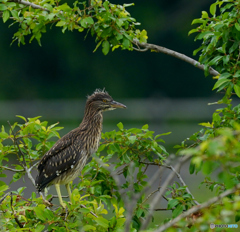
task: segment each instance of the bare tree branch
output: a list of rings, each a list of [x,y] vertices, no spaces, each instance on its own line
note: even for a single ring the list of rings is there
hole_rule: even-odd
[[[161,187],[159,192],[157,193],[151,203],[149,208],[148,215],[147,214],[146,219],[143,224],[142,223],[141,230],[142,230],[146,229],[150,221],[150,219],[153,213],[154,209],[156,205],[159,201],[160,199],[163,195],[167,187],[174,177],[175,176],[175,172],[171,172],[170,174],[164,182]],[[190,156],[186,156],[178,162],[175,166],[174,168],[175,170],[179,170],[183,163],[184,163],[192,157]]]
[[[152,44],[146,43],[140,43],[138,40],[134,39],[132,43],[139,47],[141,47],[144,49],[140,49],[134,48],[134,50],[135,50],[143,52],[149,50],[154,50],[152,51],[163,53],[174,57],[182,60],[193,65],[194,66],[204,71],[204,65],[201,64],[197,61],[185,55],[169,49],[167,48]],[[221,74],[211,67],[209,67],[209,73],[214,76]]]
[[[15,172],[23,172],[26,170],[24,169],[19,169],[21,170],[14,169],[4,166],[0,166],[0,168],[10,171]]]
[[[171,166],[164,165],[163,166],[172,170],[176,175],[180,181],[183,186],[186,187],[186,191],[191,195],[193,200],[196,205],[200,205],[200,203],[198,203],[195,199],[193,195],[190,191],[186,184],[179,173],[176,171],[174,167],[170,165]]]
[[[176,175],[180,181],[183,186],[186,187],[186,191],[191,195],[193,200],[196,205],[200,205],[200,203],[196,201],[193,195],[190,191],[186,184],[182,178],[179,172],[177,172],[175,168],[172,166],[171,165],[159,164],[152,162],[148,162],[138,161],[141,163],[148,165],[152,165],[161,166],[172,170]]]
[[[37,162],[29,168],[29,171],[31,171],[34,167],[38,165],[40,161]]]
[[[161,227],[154,231],[155,232],[160,232],[164,231],[168,228],[172,226],[176,223],[182,219],[187,217],[194,213],[195,213],[202,209],[206,208],[215,203],[219,201],[225,197],[235,192],[240,189],[240,184],[239,184],[234,187],[234,188],[227,190],[218,196],[214,197],[200,205],[192,207],[192,208],[181,214],[180,215],[169,222],[161,226]]]
[[[21,0],[12,0],[8,2],[14,2],[28,6],[30,6],[35,9],[40,9],[44,11],[51,12],[49,10],[33,3],[27,1]]]

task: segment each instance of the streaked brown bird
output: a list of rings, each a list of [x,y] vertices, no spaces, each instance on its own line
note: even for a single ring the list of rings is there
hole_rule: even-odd
[[[77,128],[71,131],[56,142],[56,143],[42,158],[38,166],[38,172],[35,182],[38,192],[41,192],[46,187],[54,184],[58,195],[60,204],[65,208],[65,204],[63,203],[60,189],[60,185],[64,184],[66,186],[70,199],[71,193],[69,183],[75,179],[80,173],[82,169],[85,165],[89,157],[98,150],[99,142],[101,137],[103,116],[102,114],[104,111],[113,110],[117,108],[126,108],[126,106],[113,100],[113,99],[106,91],[97,89],[92,95],[87,98],[83,120]]]

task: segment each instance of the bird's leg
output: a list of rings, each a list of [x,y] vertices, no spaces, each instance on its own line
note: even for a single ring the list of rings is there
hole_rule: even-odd
[[[55,186],[59,200],[59,201],[63,208],[66,208],[66,204],[63,202],[60,189],[60,185],[59,184],[55,184]]]
[[[65,185],[69,196],[69,200],[71,201],[71,194],[70,183],[68,183]]]
[[[44,196],[46,197],[48,195],[48,191],[47,186],[44,190]]]

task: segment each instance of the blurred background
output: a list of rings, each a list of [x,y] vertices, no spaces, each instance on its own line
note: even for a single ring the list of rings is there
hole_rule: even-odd
[[[14,115],[22,115],[26,117],[42,116],[42,120],[46,120],[52,123],[58,122],[65,128],[59,133],[63,135],[80,124],[83,115],[86,96],[91,94],[97,88],[105,88],[115,100],[127,105],[128,109],[105,113],[104,122],[104,131],[118,129],[116,125],[120,120],[126,128],[141,127],[145,124],[149,124],[149,129],[159,133],[172,132],[172,134],[165,137],[167,149],[172,153],[176,152],[172,147],[200,129],[199,123],[211,120],[212,114],[218,105],[208,106],[208,102],[213,102],[222,97],[211,90],[215,82],[211,76],[205,77],[202,71],[178,59],[159,53],[115,50],[104,57],[100,49],[93,53],[96,44],[90,35],[84,40],[85,34],[66,31],[64,35],[59,28],[53,27],[42,36],[42,48],[35,40],[30,44],[18,47],[17,42],[11,45],[12,37],[17,28],[17,24],[9,27],[10,21],[5,24],[1,22],[0,27],[1,34],[0,39],[0,123],[8,129],[7,119],[12,123],[18,120]],[[214,0],[147,0],[136,0],[134,6],[127,9],[136,20],[141,23],[140,29],[146,29],[149,37],[148,42],[172,49],[191,57],[194,50],[200,46],[199,41],[194,42],[194,34],[188,37],[188,33],[193,27],[191,23],[193,19],[201,17],[201,11],[208,11]],[[204,196],[199,192],[197,186],[192,183],[193,192],[204,201]],[[129,0],[111,0],[112,3],[120,4],[134,2]],[[184,178],[189,174],[187,165],[183,174]],[[186,182],[191,185],[191,176]]]

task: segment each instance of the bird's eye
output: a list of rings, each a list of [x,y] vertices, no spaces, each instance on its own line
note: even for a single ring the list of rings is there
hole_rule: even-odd
[[[103,99],[103,102],[106,103],[108,101],[105,99]]]

